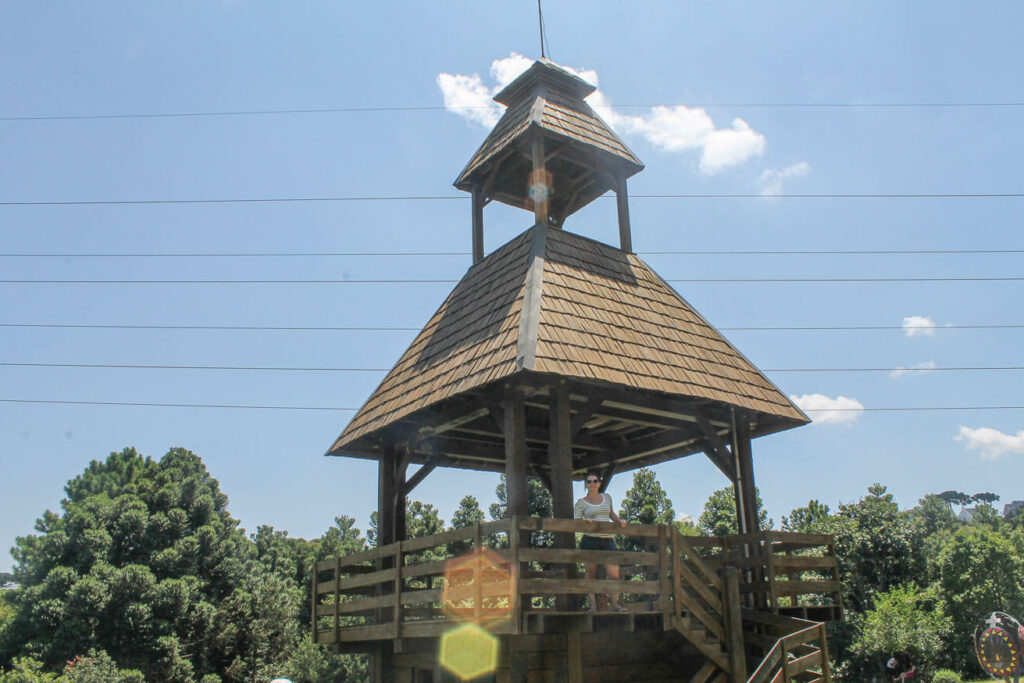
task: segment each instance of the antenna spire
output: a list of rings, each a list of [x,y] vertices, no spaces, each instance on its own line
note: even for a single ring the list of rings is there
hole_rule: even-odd
[[[540,36],[541,58],[546,58],[545,44],[544,25],[542,10],[541,5],[541,0],[537,0],[538,8],[539,30]]]

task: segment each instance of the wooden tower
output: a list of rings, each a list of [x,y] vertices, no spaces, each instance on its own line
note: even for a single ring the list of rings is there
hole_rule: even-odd
[[[556,519],[572,520],[575,481],[590,471],[601,472],[605,487],[613,474],[699,453],[709,458],[734,486],[741,535],[751,544],[758,520],[751,439],[808,423],[802,411],[632,250],[626,181],[644,165],[583,99],[595,88],[544,58],[536,62],[495,97],[507,110],[456,180],[454,186],[472,194],[472,266],[327,452],[379,462],[378,546],[400,549],[379,567],[402,565],[407,495],[437,466],[500,472],[506,474],[510,542],[532,523],[527,520],[526,477],[538,476],[550,490]],[[571,214],[609,191],[616,195],[620,241],[617,248],[563,229]],[[485,257],[483,251],[484,206],[495,200],[533,212],[533,226]],[[379,676],[411,680],[387,661],[410,647],[403,633],[428,633],[424,625],[412,629],[393,613],[394,631],[385,631],[396,645],[380,647]],[[742,645],[730,655],[722,637],[722,663],[685,676],[694,680],[739,680],[739,665],[727,666],[729,657],[751,656]],[[516,614],[503,647],[530,631],[528,615]],[[671,530],[652,531],[647,536],[679,556],[682,541],[671,542]],[[333,636],[316,636],[321,642],[342,642],[341,607],[335,612]],[[582,657],[578,638],[575,656],[568,644],[568,680],[580,680],[571,657]],[[528,676],[529,667],[500,669],[512,680]],[[661,609],[668,631],[671,596],[663,591]],[[549,529],[566,531],[578,527],[547,519]],[[685,619],[684,596],[676,595],[673,608]],[[393,593],[403,594],[402,580],[391,575]],[[558,544],[569,547],[573,536],[560,533]],[[512,557],[513,575],[521,576],[518,558]],[[314,580],[314,620],[320,597]],[[565,580],[579,580],[569,565]],[[599,673],[594,680],[619,680]],[[341,564],[333,578],[341,585]],[[661,588],[672,593],[666,577]]]

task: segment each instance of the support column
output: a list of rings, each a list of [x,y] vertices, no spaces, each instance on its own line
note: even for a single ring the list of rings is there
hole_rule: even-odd
[[[394,532],[393,537],[395,541],[402,541],[407,539],[407,502],[406,475],[408,464],[408,457],[402,457],[396,451],[395,488],[394,513]]]
[[[538,134],[533,140],[531,145],[532,161],[532,169],[530,187],[530,191],[534,206],[535,224],[548,225],[548,197],[551,189],[549,185],[550,177],[546,170],[543,138]]]
[[[738,411],[736,416],[737,426],[737,457],[741,486],[742,499],[748,531],[740,533],[753,533],[759,530],[759,511],[757,503],[750,432],[748,419],[745,413]]]
[[[620,245],[621,250],[627,253],[632,253],[630,219],[628,205],[628,195],[625,177],[616,178],[616,185],[615,189],[617,204]]]
[[[550,389],[549,396],[550,419],[548,457],[551,475],[551,487],[553,517],[560,519],[572,519],[574,514],[572,483],[571,421],[569,393],[564,381],[560,381]],[[575,545],[575,533],[556,533],[553,540],[555,548],[572,549]],[[561,595],[556,597],[556,610],[567,611],[575,606],[576,596]],[[566,579],[578,578],[575,564],[566,567]],[[579,651],[573,654],[570,647],[569,659],[571,672],[574,662],[579,660]]]
[[[390,544],[395,541],[395,504],[397,491],[396,486],[396,450],[393,445],[385,443],[382,448],[378,466],[378,490],[377,543],[378,547]]]
[[[550,417],[550,431],[548,455],[551,474],[551,489],[554,518],[573,519],[572,464],[570,406],[568,391],[563,381],[552,388],[549,395]]]
[[[506,468],[506,500],[509,517],[527,515],[526,479],[527,457],[525,403],[522,389],[513,386],[507,391],[504,408],[505,423],[504,428]]]
[[[482,190],[478,188],[472,192],[472,251],[473,265],[483,260],[484,254],[483,225],[483,208],[484,204]]]

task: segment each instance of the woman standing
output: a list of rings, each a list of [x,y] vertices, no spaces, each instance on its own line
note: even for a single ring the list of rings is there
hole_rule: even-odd
[[[624,528],[627,522],[619,518],[614,511],[610,494],[600,492],[600,477],[595,473],[588,473],[585,479],[586,495],[575,502],[574,518],[605,522],[617,522]],[[613,551],[617,549],[612,534],[606,533],[583,534],[579,549]],[[606,577],[611,580],[619,579],[619,566],[615,564],[605,564]],[[595,578],[598,566],[596,562],[587,562],[586,567],[586,576],[587,580]],[[611,610],[621,612],[628,611],[619,602],[616,596],[609,596],[611,600]],[[598,607],[595,594],[590,593],[590,610],[595,611]]]

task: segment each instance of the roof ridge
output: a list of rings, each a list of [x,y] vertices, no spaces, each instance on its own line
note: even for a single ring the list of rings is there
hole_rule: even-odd
[[[532,229],[530,252],[528,256],[529,262],[524,287],[523,301],[519,324],[516,358],[516,370],[533,370],[535,366],[539,322],[543,289],[543,276],[548,228],[541,224],[535,224]]]

